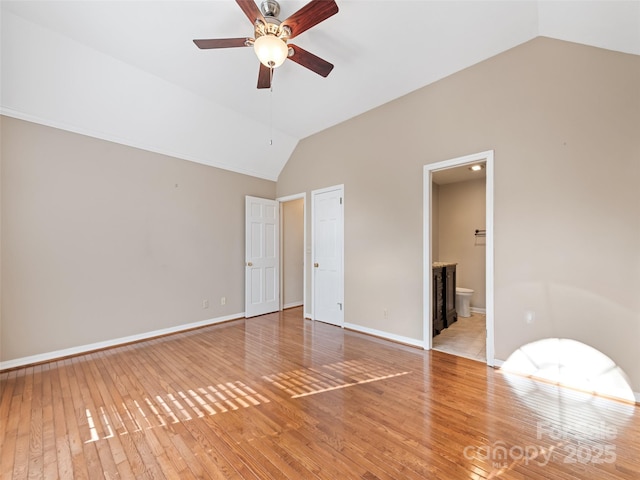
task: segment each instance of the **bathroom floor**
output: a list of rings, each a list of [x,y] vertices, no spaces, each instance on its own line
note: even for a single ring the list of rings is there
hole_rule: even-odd
[[[471,317],[458,317],[458,320],[433,338],[432,348],[436,350],[484,362],[486,361],[486,316],[483,314],[472,312]]]

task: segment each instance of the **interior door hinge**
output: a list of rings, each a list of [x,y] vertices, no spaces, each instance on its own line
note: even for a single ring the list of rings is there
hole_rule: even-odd
[[[342,197],[340,197],[340,205],[342,205],[343,201]]]
[[[343,306],[343,304],[342,303],[338,303],[340,309],[342,312]]]

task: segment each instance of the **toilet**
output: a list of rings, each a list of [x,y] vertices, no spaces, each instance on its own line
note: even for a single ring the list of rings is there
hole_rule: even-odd
[[[471,317],[470,304],[471,298],[475,290],[461,287],[456,287],[456,312],[459,317]]]

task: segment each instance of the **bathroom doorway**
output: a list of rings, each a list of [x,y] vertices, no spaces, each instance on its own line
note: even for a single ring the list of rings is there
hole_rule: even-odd
[[[484,362],[492,366],[494,362],[493,343],[493,151],[488,151],[425,166],[424,177],[425,207],[425,252],[424,285],[425,305],[424,338],[425,347]],[[450,316],[443,328],[433,328],[434,309],[440,308],[434,286],[438,289],[437,273],[434,278],[432,267],[434,261],[455,266],[456,287],[473,290],[466,300],[457,299],[457,320],[452,322]],[[447,288],[445,295],[452,295],[451,290]]]

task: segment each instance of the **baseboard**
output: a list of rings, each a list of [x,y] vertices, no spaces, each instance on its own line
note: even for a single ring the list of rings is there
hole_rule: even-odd
[[[283,310],[286,309],[298,307],[303,306],[303,302],[299,301],[301,302],[294,302],[286,304],[283,305]]]
[[[420,340],[393,334],[387,332],[369,328],[354,324],[344,323],[344,328],[362,333],[368,334],[370,335],[399,343],[421,348],[424,348],[424,342]]]
[[[0,371],[36,364],[43,363],[63,358],[127,344],[175,333],[233,320],[244,318],[244,312],[236,314],[230,315],[177,326],[110,340],[39,354],[6,361],[0,362]]]
[[[480,308],[470,306],[470,311],[475,313],[486,314],[486,309],[484,308]]]

